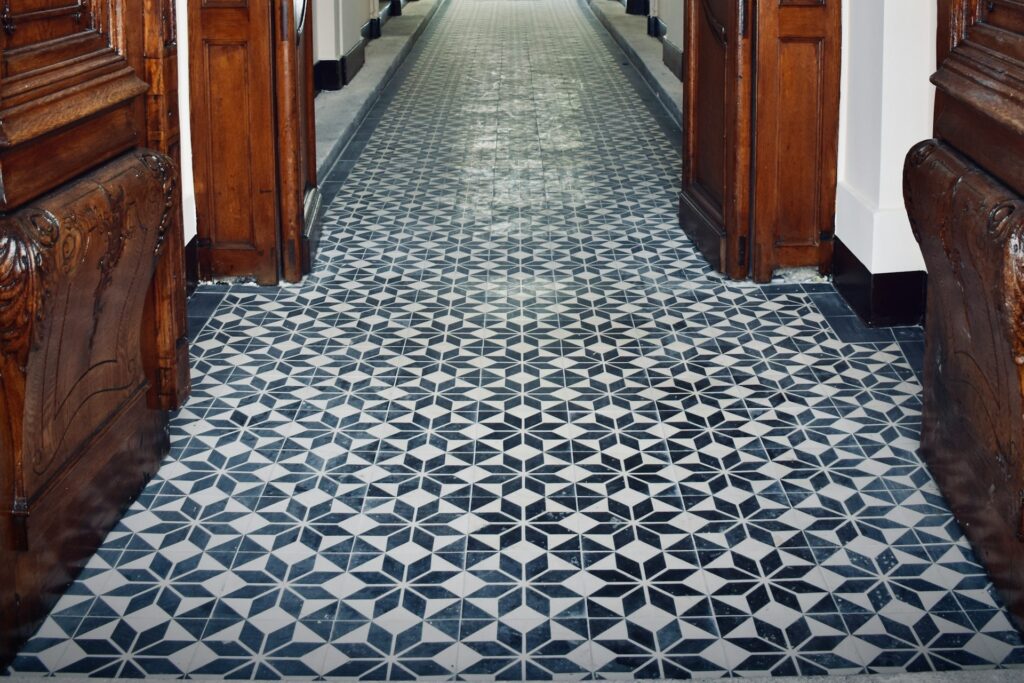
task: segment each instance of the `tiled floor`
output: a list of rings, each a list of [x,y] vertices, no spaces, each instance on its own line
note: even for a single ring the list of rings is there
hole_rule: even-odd
[[[452,0],[419,45],[412,61],[341,163],[315,274],[300,286],[271,290],[241,286],[205,289],[193,305],[194,321],[210,320],[194,333],[195,394],[173,422],[173,455],[14,665],[17,671],[122,676],[533,679],[645,678],[947,669],[1024,664],[1024,649],[917,455],[920,385],[896,337],[914,339],[914,331],[869,333],[847,321],[841,338],[823,314],[843,319],[828,285],[763,288],[723,281],[708,270],[675,223],[678,140],[594,22],[574,0]]]

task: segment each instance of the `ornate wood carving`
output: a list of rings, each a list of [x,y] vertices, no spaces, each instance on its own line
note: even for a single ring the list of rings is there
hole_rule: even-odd
[[[1019,615],[1024,615],[1024,530],[1021,526],[1024,491],[1024,249],[1024,200],[945,144],[930,140],[914,149],[908,158],[906,178],[907,205],[929,270],[928,332],[922,453],[957,516],[1010,607]]]
[[[141,96],[146,90],[142,66],[141,32],[125,20],[139,0],[113,0],[109,2],[87,2],[83,0],[6,0],[2,14],[5,30],[0,33],[0,202],[0,210],[9,211],[141,143],[144,130]]]
[[[166,409],[176,406],[188,391],[179,195],[175,167],[169,156],[137,149],[145,143],[174,156],[178,142],[173,1],[167,0],[0,0],[0,181],[0,558],[0,666],[37,624],[119,516],[121,510],[153,471],[165,446]]]
[[[929,279],[922,453],[955,514],[1018,621],[1024,627],[1024,337],[1024,164],[1024,4],[1017,0],[940,0],[939,69],[932,81],[937,85],[935,139],[918,145],[908,156],[904,176],[907,207],[928,267]]]
[[[148,287],[175,209],[176,171],[168,158],[149,152],[133,152],[27,208],[0,219],[0,393],[5,419],[0,425],[0,542],[10,580],[0,585],[0,650],[9,655],[17,641],[29,635],[117,518],[124,505],[154,471],[165,447],[164,412],[147,407],[148,385],[142,355],[142,317]]]

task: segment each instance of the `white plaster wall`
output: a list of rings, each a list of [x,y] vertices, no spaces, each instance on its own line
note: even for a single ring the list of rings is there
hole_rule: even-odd
[[[672,43],[678,47],[682,48],[684,43],[684,7],[683,0],[659,0],[656,17],[657,15],[665,25],[667,29],[666,38]]]
[[[336,60],[351,50],[362,39],[362,28],[369,19],[369,9],[365,0],[315,0],[315,22],[314,26],[315,60]]]
[[[176,8],[178,35],[178,73],[179,105],[181,173],[181,183],[183,211],[184,242],[188,243],[197,233],[197,215],[194,177],[191,129],[188,44],[187,0],[177,2]]]
[[[928,81],[935,68],[937,6],[933,0],[847,0],[844,5],[843,87],[841,109],[839,180],[836,220],[837,236],[873,274],[926,269],[907,217],[902,194],[902,171],[905,155],[914,144],[932,136],[934,89]]]
[[[369,20],[371,16],[367,4],[361,0],[340,0],[341,34],[342,54],[349,52],[362,38],[362,28]],[[378,6],[374,1],[373,5],[374,17]]]
[[[342,0],[314,0],[314,22],[313,26],[314,46],[314,61],[337,60],[343,53],[341,47],[341,19],[339,15],[339,6]]]

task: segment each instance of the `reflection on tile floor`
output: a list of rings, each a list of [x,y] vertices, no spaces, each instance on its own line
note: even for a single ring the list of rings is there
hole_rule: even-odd
[[[195,395],[173,422],[173,455],[16,662],[15,670],[134,677],[156,674],[199,678],[538,679],[670,678],[949,669],[1022,664],[1024,648],[917,455],[920,386],[896,339],[842,342],[803,287],[763,288],[722,281],[709,271],[675,224],[678,150],[595,25],[573,0],[453,0],[420,44],[413,65],[385,103],[386,113],[328,210],[326,236],[314,273],[303,285],[274,290],[236,286],[210,294],[213,316],[194,336]]]

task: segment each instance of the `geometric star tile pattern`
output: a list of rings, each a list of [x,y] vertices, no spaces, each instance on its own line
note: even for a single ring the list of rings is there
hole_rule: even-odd
[[[921,386],[897,343],[842,343],[804,291],[779,291],[723,280],[709,269],[677,225],[678,139],[592,17],[573,0],[451,0],[439,15],[372,118],[373,134],[330,205],[314,273],[301,284],[273,290],[233,285],[193,343],[194,395],[172,422],[172,455],[15,662],[13,671],[117,677],[519,680],[716,677],[963,669],[1022,665],[1024,647],[917,453]]]

